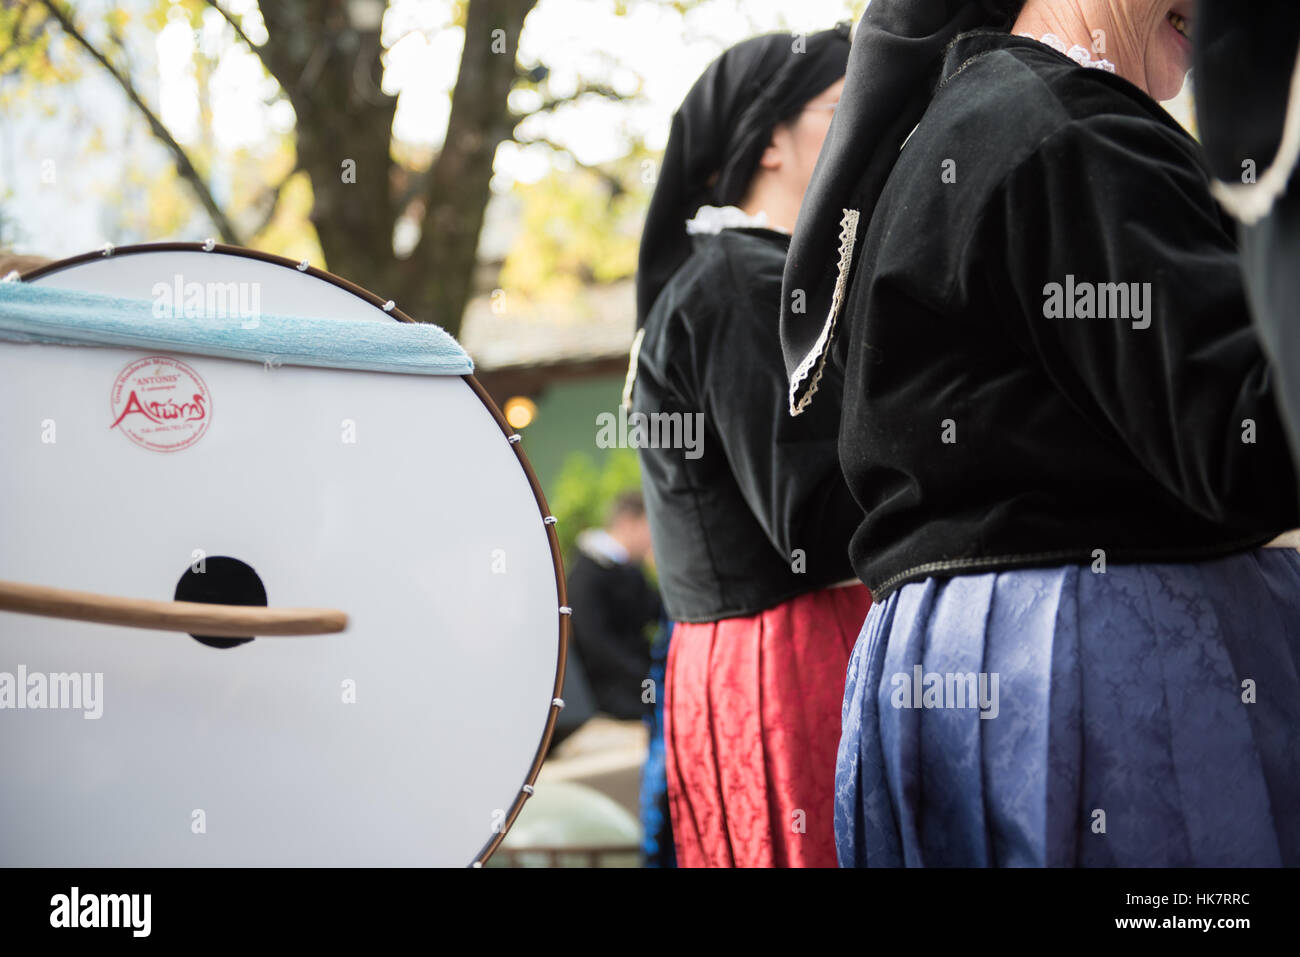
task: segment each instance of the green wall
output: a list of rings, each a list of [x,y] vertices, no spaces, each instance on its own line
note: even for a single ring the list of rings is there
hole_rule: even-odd
[[[600,412],[616,412],[620,403],[624,380],[621,376],[576,380],[563,380],[548,387],[536,401],[538,412],[532,424],[522,431],[522,446],[539,479],[548,498],[552,496],[556,480],[566,458],[574,452],[581,452],[588,456],[598,469],[602,468],[611,451],[596,446],[597,425],[596,418]]]

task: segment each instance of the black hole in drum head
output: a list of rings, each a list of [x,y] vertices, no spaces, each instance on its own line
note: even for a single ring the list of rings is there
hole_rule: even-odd
[[[235,558],[218,556],[206,558],[196,564],[202,571],[196,571],[194,564],[182,575],[175,589],[174,600],[227,605],[264,606],[268,604],[266,591],[260,578],[251,566]],[[230,648],[249,642],[253,638],[232,638],[190,634],[196,641],[214,648]]]

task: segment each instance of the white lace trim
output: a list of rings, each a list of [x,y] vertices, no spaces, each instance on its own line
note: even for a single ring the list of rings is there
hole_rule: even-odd
[[[792,373],[789,394],[789,411],[792,416],[797,416],[809,406],[823,375],[830,342],[847,287],[848,279],[855,249],[857,228],[860,214],[859,210],[845,209],[841,222],[840,251],[837,277],[827,318],[820,335],[809,352]],[[1081,66],[1115,73],[1116,69],[1111,61],[1103,59],[1093,60],[1089,50],[1081,45],[1068,46],[1055,35],[1049,33],[1040,38],[1027,34],[1021,35],[1045,44],[1068,56]],[[806,391],[799,396],[800,387],[805,379],[809,379]]]
[[[789,395],[789,411],[792,416],[797,416],[807,408],[816,392],[823,374],[830,341],[833,334],[835,324],[847,287],[848,277],[853,258],[860,212],[854,209],[844,209],[841,223],[838,271],[828,315],[822,330],[812,349],[796,368],[791,377]],[[811,375],[807,390],[802,396],[798,395],[801,383]]]
[[[1083,67],[1104,70],[1111,73],[1116,73],[1115,65],[1111,61],[1104,59],[1093,60],[1091,51],[1082,45],[1076,44],[1067,47],[1066,43],[1054,34],[1050,33],[1037,37],[1029,33],[1020,33],[1019,36],[1038,41],[1067,56]]]
[[[646,329],[643,327],[637,331],[630,349],[629,364],[622,394],[622,407],[630,412],[632,408],[632,395],[638,370],[639,360],[639,354]]]
[[[1298,54],[1296,67],[1292,77],[1289,103],[1283,129],[1282,141],[1272,164],[1251,184],[1216,181],[1212,184],[1213,195],[1235,217],[1246,225],[1252,225],[1270,213],[1276,203],[1287,191],[1288,185],[1300,159],[1300,54]]]
[[[771,228],[766,213],[761,211],[755,215],[751,215],[736,206],[717,207],[701,206],[692,219],[686,222],[686,231],[688,235],[707,235],[716,234],[727,228]]]

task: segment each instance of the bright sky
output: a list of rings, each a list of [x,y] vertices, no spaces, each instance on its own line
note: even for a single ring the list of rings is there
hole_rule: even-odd
[[[640,83],[644,100],[638,105],[616,104],[593,97],[545,118],[545,136],[570,148],[583,163],[600,163],[623,154],[629,134],[642,134],[653,149],[663,146],[672,112],[705,65],[730,44],[757,33],[781,29],[800,31],[822,29],[850,16],[860,0],[706,0],[684,15],[662,0],[625,0],[627,15],[616,15],[617,0],[540,0],[526,21],[520,54],[521,64],[545,63],[550,69],[552,93],[572,91],[581,79],[632,93]],[[0,238],[20,249],[61,257],[111,242],[165,238],[132,234],[119,207],[137,193],[169,160],[115,84],[81,53],[86,78],[69,88],[48,91],[26,111],[14,111],[0,127],[0,196],[8,221]],[[197,35],[178,19],[153,37],[137,27],[126,31],[138,87],[182,145],[200,136],[193,57],[197,45],[219,61],[210,80],[213,139],[219,150],[257,147],[293,125],[293,111],[283,99],[268,107],[277,87],[216,12],[209,10]],[[399,97],[394,133],[401,141],[437,147],[444,135],[464,32],[451,25],[451,0],[390,0],[383,15],[382,36],[387,49],[383,85]],[[556,158],[550,150],[506,145],[498,152],[496,189],[542,177]],[[77,0],[74,7],[83,24],[95,23],[109,6],[139,13],[151,0]],[[265,36],[255,0],[223,0],[255,43]],[[229,189],[229,176],[219,159],[212,171],[212,187],[219,200]],[[211,230],[198,212],[185,238],[200,238]],[[511,105],[523,111],[533,105],[522,91]],[[378,12],[383,0],[349,0]],[[56,184],[41,177],[50,167],[58,171]],[[526,126],[522,133],[534,135],[542,131]]]
[[[861,0],[706,0],[683,15],[663,0],[625,0],[627,15],[616,15],[617,0],[540,0],[526,21],[519,59],[524,65],[547,64],[553,94],[569,93],[583,80],[643,94],[640,104],[614,103],[594,97],[524,125],[521,134],[542,133],[569,148],[583,163],[596,164],[621,156],[631,135],[642,135],[651,148],[662,148],[672,113],[703,68],[726,47],[753,34],[774,30],[809,31],[823,29],[865,7]],[[72,88],[51,92],[24,115],[10,115],[0,127],[0,197],[11,223],[3,240],[48,255],[68,255],[112,241],[165,238],[109,234],[123,228],[109,207],[130,179],[145,180],[169,160],[113,82],[84,57],[86,78]],[[210,82],[214,142],[220,151],[254,148],[293,126],[293,112],[283,98],[268,106],[277,88],[253,53],[235,41],[224,19],[211,10],[197,35],[178,19],[153,38],[138,27],[127,31],[138,85],[179,141],[190,144],[200,135],[193,61],[196,44],[219,61]],[[399,95],[394,134],[404,142],[437,146],[444,135],[464,32],[450,25],[452,0],[390,0],[383,17],[382,36],[386,46],[384,90]],[[498,151],[496,189],[542,177],[555,159],[552,151],[506,144]],[[83,23],[94,22],[109,5],[139,12],[149,0],[78,0],[75,7]],[[266,35],[254,0],[224,0],[227,11],[244,15],[243,26],[255,43]],[[213,170],[213,188],[219,199],[230,187],[220,161]],[[40,172],[52,162],[60,172],[57,187],[43,181]],[[512,105],[521,111],[535,106],[527,92],[517,91]],[[349,0],[377,13],[383,0]],[[206,220],[197,213],[193,229],[204,232]]]
[[[519,58],[523,64],[545,63],[550,69],[550,90],[558,96],[573,92],[581,81],[601,83],[631,95],[641,85],[646,103],[635,108],[594,99],[547,119],[546,135],[571,148],[582,163],[601,163],[625,152],[624,129],[648,137],[651,147],[662,147],[670,115],[700,72],[725,47],[755,33],[778,29],[819,30],[852,16],[852,0],[712,0],[683,15],[659,0],[631,0],[627,15],[617,16],[612,0],[540,0],[526,21]],[[222,56],[212,84],[215,135],[222,146],[251,146],[293,122],[288,108],[268,111],[262,103],[266,90],[258,60],[243,48],[230,49],[224,22],[212,12],[199,38],[179,21],[157,37],[162,114],[169,128],[184,141],[197,135],[198,115],[191,64],[196,42],[210,55]],[[403,141],[438,146],[445,130],[464,31],[449,25],[453,7],[449,0],[392,0],[384,16],[382,38],[387,49],[383,88],[400,96],[394,134]],[[546,155],[508,148],[498,158],[499,173],[534,180],[546,171]],[[243,22],[255,43],[266,35],[256,14]],[[255,0],[225,0],[231,13],[255,12]],[[538,105],[535,97],[519,90],[511,105],[522,111]]]

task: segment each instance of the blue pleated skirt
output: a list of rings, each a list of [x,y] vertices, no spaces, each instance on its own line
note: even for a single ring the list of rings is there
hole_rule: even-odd
[[[1112,566],[1100,575],[1085,565],[984,574],[911,583],[870,608],[847,673],[837,768],[835,821],[838,861],[844,866],[1300,866],[1300,555],[1290,549],[1263,549],[1197,564]]]

